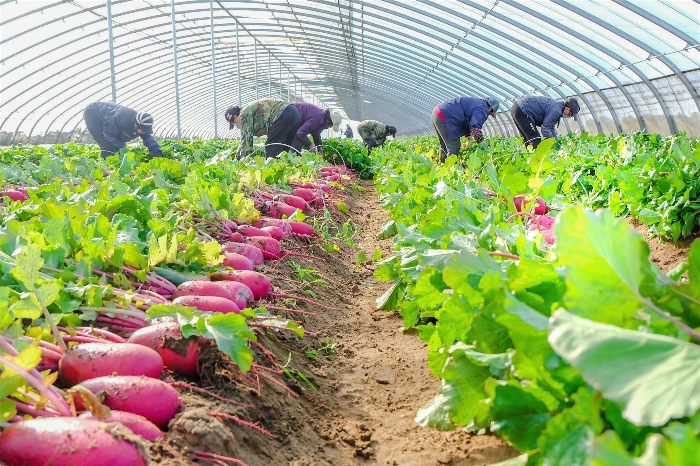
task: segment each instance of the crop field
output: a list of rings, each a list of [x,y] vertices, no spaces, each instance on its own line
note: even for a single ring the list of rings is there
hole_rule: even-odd
[[[103,160],[96,146],[71,143],[51,146],[11,145],[0,150],[0,348],[0,459],[16,465],[35,441],[44,441],[44,461],[61,454],[68,433],[79,446],[70,464],[91,464],[97,458],[114,458],[113,464],[353,465],[357,464],[544,465],[696,465],[700,448],[700,240],[700,143],[681,135],[668,138],[642,133],[610,137],[572,136],[544,141],[535,152],[513,138],[494,137],[438,164],[437,138],[398,139],[370,153],[354,140],[327,139],[323,156],[306,152],[273,159],[235,157],[236,141],[163,141],[164,158],[150,159],[142,147],[131,147]],[[41,439],[21,421],[43,422]]]

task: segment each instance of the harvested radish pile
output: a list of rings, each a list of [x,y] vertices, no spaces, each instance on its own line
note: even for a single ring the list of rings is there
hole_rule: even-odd
[[[285,396],[298,397],[295,386],[274,356],[262,343],[261,332],[299,339],[307,335],[301,317],[328,310],[290,276],[283,281],[267,275],[284,258],[324,261],[311,251],[340,251],[332,239],[348,195],[342,192],[353,184],[356,176],[344,167],[330,167],[316,155],[286,156],[279,160],[219,160],[216,165],[192,161],[184,154],[174,154],[172,159],[146,160],[139,150],[125,151],[103,162],[92,154],[76,154],[74,158],[87,157],[102,168],[77,183],[58,178],[45,179],[43,183],[3,190],[3,220],[0,243],[0,367],[2,371],[0,408],[0,462],[9,466],[68,465],[146,465],[157,456],[188,464],[242,463],[224,445],[235,441],[226,423],[243,426],[260,435],[275,436],[256,422],[244,421],[255,405],[216,394],[203,379],[221,377],[212,368],[229,374],[247,400],[270,387],[282,388]],[[219,409],[204,416],[223,433],[219,443],[193,439],[191,411],[185,410],[184,394],[192,393],[218,402]],[[175,441],[184,433],[188,441]]]

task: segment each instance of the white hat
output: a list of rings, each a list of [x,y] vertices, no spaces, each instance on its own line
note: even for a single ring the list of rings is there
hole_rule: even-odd
[[[339,131],[339,127],[342,121],[342,117],[341,113],[337,111],[333,111],[332,113],[331,111],[331,119],[333,123],[333,131]]]

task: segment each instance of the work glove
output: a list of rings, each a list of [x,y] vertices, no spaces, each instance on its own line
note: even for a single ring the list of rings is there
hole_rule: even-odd
[[[149,155],[153,158],[158,158],[163,157],[163,155],[162,151],[158,148],[156,149],[149,149]]]

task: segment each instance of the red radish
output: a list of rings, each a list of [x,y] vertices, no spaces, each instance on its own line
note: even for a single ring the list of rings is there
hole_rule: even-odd
[[[296,208],[301,209],[299,210],[305,211],[309,210],[309,206],[305,199],[294,195],[283,195],[284,203]]]
[[[285,236],[293,236],[293,231],[291,225],[288,220],[284,219],[266,218],[262,218],[252,224],[259,228],[267,227],[272,226],[279,228],[284,232]]]
[[[238,314],[240,313],[240,309],[232,300],[215,296],[182,296],[173,300],[171,304],[194,307],[201,311],[210,312],[228,313],[232,312]]]
[[[164,438],[163,432],[151,422],[144,417],[136,414],[115,410],[111,410],[110,415],[103,418],[98,418],[88,411],[80,415],[79,418],[95,420],[104,423],[117,423],[122,425],[130,430],[134,433],[143,437],[147,440],[152,441]]]
[[[231,267],[237,270],[254,270],[255,265],[251,260],[244,256],[240,254],[232,252],[225,252],[224,255],[225,257],[222,263],[223,266]]]
[[[547,230],[552,229],[556,219],[555,218],[550,216],[543,215],[538,217],[538,221],[542,230]],[[530,229],[537,229],[531,226]]]
[[[271,237],[279,241],[280,240],[284,239],[286,237],[285,233],[281,228],[274,226],[268,226],[261,228],[261,230],[269,233]]]
[[[1,192],[0,193],[0,198],[4,196],[8,197],[10,200],[15,201],[23,201],[28,199],[28,197],[27,193],[19,190],[9,190]]]
[[[230,300],[232,300],[232,297],[229,291],[225,289],[218,284],[210,281],[198,280],[193,281],[188,281],[179,285],[172,295],[173,299],[183,296],[216,296]]]
[[[272,284],[268,277],[260,273],[252,271],[236,271],[230,272],[212,274],[212,280],[228,280],[242,283],[248,287],[252,292],[255,300],[258,300],[269,295],[272,290]]]
[[[74,385],[85,380],[113,374],[134,376],[141,375],[156,378],[160,375],[163,369],[163,361],[160,355],[152,349],[139,345],[124,343],[106,343],[84,343],[73,346],[64,353],[59,362],[59,375],[68,385]]]
[[[543,236],[547,244],[551,245],[555,244],[556,240],[553,230],[549,229],[551,230],[544,230],[540,232]]]
[[[181,405],[180,395],[175,388],[160,380],[141,376],[106,376],[84,381],[81,385],[96,395],[101,392],[105,393],[104,405],[112,409],[141,415],[160,428],[165,428],[170,420],[174,417]],[[73,396],[77,411],[85,410],[81,396]]]
[[[0,437],[0,463],[11,466],[142,466],[147,464],[146,453],[128,439],[131,433],[126,427],[116,424],[105,424],[94,419],[58,417],[47,417],[18,422],[4,430]]]
[[[241,233],[237,232],[233,232],[230,237],[229,239],[231,242],[242,243],[243,243],[245,239],[244,237]]]
[[[296,212],[297,208],[282,202],[273,202],[275,203],[268,204],[267,213],[272,217],[281,219],[285,214],[288,218]]]
[[[197,364],[200,353],[200,348],[195,338],[184,342],[181,331],[180,326],[177,322],[162,322],[141,329],[133,333],[129,339],[129,343],[146,346],[156,351],[162,358],[166,368],[176,373],[190,377],[198,376]]]
[[[307,202],[308,202],[312,201],[315,197],[315,196],[314,192],[309,189],[303,188],[294,188],[292,191],[292,195],[299,197],[303,199]]]
[[[289,222],[291,226],[294,233],[301,235],[313,236],[314,234],[313,227],[303,222],[291,220]]]
[[[279,260],[283,256],[281,243],[272,237],[258,236],[253,236],[246,239],[246,242],[258,248],[262,251],[264,258],[270,260]]]
[[[323,181],[322,181],[319,187],[319,185],[312,183],[306,183],[301,187],[314,190],[319,190],[319,188],[324,192],[327,193],[331,191],[331,188]]]
[[[245,237],[256,236],[271,236],[269,233],[259,228],[254,227],[249,225],[241,225],[238,229]]]
[[[518,195],[513,198],[513,202],[517,211],[520,212],[526,209],[530,209],[527,206],[530,201],[525,199],[526,195]],[[545,201],[541,197],[537,197],[536,200],[538,204],[534,210],[535,215],[543,215],[548,211]]]
[[[328,181],[336,182],[340,182],[341,180],[341,179],[340,175],[330,175],[328,176],[324,176],[324,178]]]
[[[211,273],[211,278],[215,281],[233,281],[245,284],[252,291],[255,301],[267,297],[272,297],[289,298],[298,300],[308,302],[320,307],[331,309],[333,308],[319,303],[308,298],[277,293],[273,293],[271,281],[268,277],[261,273],[250,271],[234,271],[230,272]]]
[[[225,243],[222,249],[226,252],[234,252],[242,255],[250,260],[256,266],[264,264],[264,257],[261,250],[255,247],[248,244],[240,243],[232,243]]]
[[[234,281],[217,281],[216,283],[229,290],[233,298],[233,302],[241,309],[248,307],[248,301],[254,301],[254,295],[252,291],[249,287],[242,283]]]

